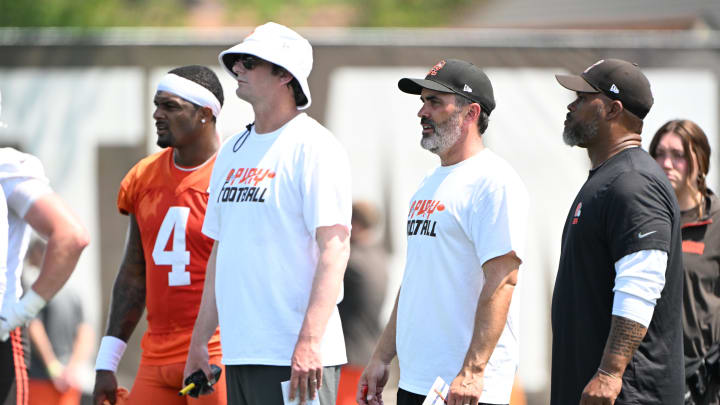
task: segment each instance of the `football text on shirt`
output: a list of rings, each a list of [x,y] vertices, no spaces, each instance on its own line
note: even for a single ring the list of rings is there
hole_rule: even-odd
[[[223,185],[219,193],[217,202],[257,202],[261,203],[265,202],[265,196],[267,191],[267,187],[263,187],[261,183],[272,180],[275,176],[275,172],[270,171],[270,169],[254,168],[239,168],[230,170]]]
[[[410,209],[408,214],[407,231],[408,236],[414,236],[419,235],[435,237],[437,236],[435,231],[436,229],[437,221],[433,221],[430,219],[431,215],[437,211],[442,211],[446,208],[440,201],[430,200],[416,200],[411,203]]]

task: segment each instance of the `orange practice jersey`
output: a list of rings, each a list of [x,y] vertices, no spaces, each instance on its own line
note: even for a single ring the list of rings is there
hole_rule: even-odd
[[[201,233],[208,198],[207,189],[215,157],[197,169],[190,171],[178,169],[173,162],[173,148],[169,148],[145,158],[131,169],[121,183],[118,199],[118,208],[122,214],[134,214],[140,230],[146,266],[146,298],[148,329],[142,341],[143,357],[146,364],[159,365],[185,361],[195,320],[200,306],[207,262],[214,241]],[[209,343],[209,356],[221,354],[218,330]]]

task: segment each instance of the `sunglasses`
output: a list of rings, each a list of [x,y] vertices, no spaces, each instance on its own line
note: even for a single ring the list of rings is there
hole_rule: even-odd
[[[232,65],[238,62],[242,63],[245,70],[252,70],[262,63],[261,59],[249,54],[239,54]]]

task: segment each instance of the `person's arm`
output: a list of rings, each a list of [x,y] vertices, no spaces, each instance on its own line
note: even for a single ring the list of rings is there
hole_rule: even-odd
[[[382,395],[383,390],[388,380],[390,372],[390,364],[397,354],[396,347],[396,335],[397,309],[399,297],[399,292],[398,292],[392,312],[387,324],[381,335],[372,355],[359,380],[356,400],[358,404],[367,405],[379,405],[383,404]]]
[[[102,404],[104,400],[108,400],[111,404],[115,404],[116,399],[115,394],[117,387],[117,382],[115,374],[118,362],[124,351],[126,343],[131,336],[144,311],[146,299],[146,266],[140,232],[135,216],[131,214],[129,218],[129,223],[124,256],[113,286],[112,298],[106,334],[101,343],[96,364],[96,379],[93,393],[95,405]]]
[[[76,375],[79,365],[88,359],[91,353],[93,347],[94,333],[90,325],[85,323],[79,324],[76,330],[76,336],[74,341],[72,353],[67,365],[63,365],[57,358],[42,321],[38,319],[33,319],[28,326],[28,333],[44,364],[48,373],[57,389],[62,392],[66,391],[69,387],[78,387],[78,380]]]
[[[40,269],[40,273],[37,279],[20,300],[13,305],[3,309],[0,319],[0,340],[6,340],[9,331],[32,320],[47,303],[60,289],[66,282],[72,273],[84,248],[89,244],[89,238],[88,233],[78,219],[74,216],[69,208],[57,194],[51,192],[42,195],[35,200],[22,218],[40,235],[47,240],[47,247]]]
[[[215,281],[218,241],[215,241],[208,259],[202,296],[201,303],[193,330],[191,341],[184,371],[183,379],[187,378],[198,369],[202,370],[205,374],[209,381],[213,381],[209,363],[208,343],[218,326],[218,315],[215,291]]]
[[[47,240],[46,250],[38,278],[33,284],[31,289],[47,301],[53,297],[67,281],[74,269],[84,248],[89,244],[89,236],[87,231],[63,200],[54,192],[40,197],[35,201],[24,216],[24,220],[40,235]]]
[[[77,326],[75,339],[73,343],[73,347],[71,356],[64,370],[63,378],[68,385],[74,387],[79,387],[79,380],[78,375],[81,365],[87,361],[91,356],[93,352],[95,339],[96,334],[90,324],[83,322]]]
[[[454,405],[477,404],[482,393],[484,373],[489,359],[501,335],[507,320],[507,316],[513,292],[517,282],[518,270],[521,260],[512,252],[487,261],[482,265],[485,278],[485,282],[482,288],[476,309],[475,316],[473,335],[461,369],[456,377],[451,383],[447,398],[447,405]]]
[[[290,401],[294,399],[296,393],[299,387],[300,404],[303,405],[307,399],[314,399],[317,389],[321,387],[322,375],[321,342],[329,319],[336,306],[349,256],[349,229],[342,225],[317,227],[316,232],[316,238],[319,249],[319,259],[312,285],[308,306],[291,359]]]
[[[34,351],[36,348],[42,360],[49,376],[58,390],[62,392],[66,391],[68,387],[60,380],[65,368],[57,358],[50,341],[45,328],[41,320],[36,318],[31,321],[28,325],[28,333],[31,340],[34,345]]]
[[[642,341],[647,331],[646,327],[639,323],[623,317],[613,315],[610,330],[598,371],[584,389],[580,403],[581,405],[604,404],[613,404],[622,389],[622,376],[635,351]]]
[[[616,272],[611,326],[602,357],[596,373],[583,390],[580,403],[584,405],[614,403],[622,388],[622,377],[626,368],[634,353],[644,338],[653,316],[655,305],[665,285],[665,277],[668,255],[664,251],[649,249],[628,254],[615,263]]]

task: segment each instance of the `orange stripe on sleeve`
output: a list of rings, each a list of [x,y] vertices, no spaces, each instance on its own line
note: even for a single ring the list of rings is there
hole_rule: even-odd
[[[28,405],[28,400],[29,394],[27,368],[25,363],[24,352],[22,344],[22,337],[20,328],[17,328],[11,332],[12,347],[15,373],[16,383],[16,405]]]

